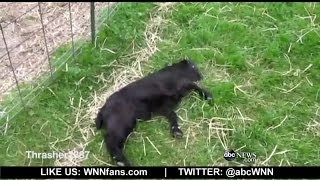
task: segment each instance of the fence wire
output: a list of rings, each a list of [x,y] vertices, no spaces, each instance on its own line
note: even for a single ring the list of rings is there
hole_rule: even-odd
[[[7,122],[13,118],[42,92],[37,90],[44,89],[54,73],[60,70],[67,62],[71,62],[81,51],[82,45],[74,42],[77,40],[91,37],[92,42],[95,43],[97,29],[112,15],[118,4],[109,2],[100,3],[89,2],[85,3],[81,2],[75,2],[57,3],[51,2],[19,3],[12,2],[4,4],[0,4],[0,12],[10,12],[10,9],[18,9],[11,12],[20,11],[20,14],[14,16],[11,14],[0,15],[0,117],[0,132],[4,132],[8,123]],[[57,65],[52,65],[52,54],[57,48],[64,44],[70,44],[70,48],[57,59],[53,62]],[[66,39],[66,32],[70,32]],[[33,20],[39,22],[29,22]],[[22,90],[28,89],[27,92]]]

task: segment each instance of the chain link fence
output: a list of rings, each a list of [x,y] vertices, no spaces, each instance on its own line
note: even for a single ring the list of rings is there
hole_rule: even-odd
[[[0,18],[0,116],[1,124],[8,124],[3,122],[11,119],[39,94],[35,94],[39,88],[43,88],[48,79],[67,62],[72,61],[74,56],[81,52],[82,43],[74,43],[83,40],[87,40],[91,38],[92,42],[94,43],[97,30],[113,13],[119,3],[109,2],[34,2],[27,3],[14,2],[0,2],[0,9],[1,13]],[[53,55],[57,48],[68,44],[67,51],[55,58]],[[53,65],[52,58],[58,64]],[[21,90],[28,88],[28,91]]]

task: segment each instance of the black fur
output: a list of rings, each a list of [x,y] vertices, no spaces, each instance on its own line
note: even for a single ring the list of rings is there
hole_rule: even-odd
[[[104,138],[107,150],[119,166],[130,166],[131,164],[124,154],[123,151],[124,144],[128,135],[132,132],[136,125],[137,120],[149,120],[154,116],[158,115],[166,117],[170,124],[170,130],[172,135],[177,138],[181,138],[183,134],[178,124],[178,117],[174,110],[179,104],[184,96],[194,90],[198,92],[201,96],[207,100],[211,100],[213,95],[198,86],[193,82],[200,81],[202,77],[196,65],[190,60],[183,60],[181,61],[158,71],[128,85],[111,95],[105,104],[98,113],[96,120],[96,128],[99,129],[103,128],[107,131],[104,134]]]

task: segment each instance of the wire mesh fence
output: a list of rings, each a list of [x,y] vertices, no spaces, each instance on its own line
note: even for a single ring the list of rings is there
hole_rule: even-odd
[[[2,2],[0,5],[0,11],[3,12],[0,16],[0,115],[1,125],[7,123],[2,123],[3,120],[7,121],[11,119],[33,100],[39,94],[35,94],[39,88],[45,88],[45,84],[51,76],[63,66],[65,62],[72,61],[74,56],[81,52],[82,45],[74,42],[82,39],[86,40],[90,38],[94,42],[97,30],[113,13],[119,3],[109,2],[33,2],[27,3],[15,2]],[[54,61],[55,65],[52,64],[53,53],[59,47],[66,44],[70,44],[70,48],[62,54]],[[22,89],[28,89],[28,91],[22,91]]]

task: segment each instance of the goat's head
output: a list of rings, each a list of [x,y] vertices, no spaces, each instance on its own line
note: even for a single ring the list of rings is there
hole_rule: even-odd
[[[199,70],[197,66],[193,61],[194,60],[188,59],[184,59],[182,60],[175,65],[178,65],[180,72],[184,78],[186,78],[192,81],[200,81],[202,79],[202,75]]]

